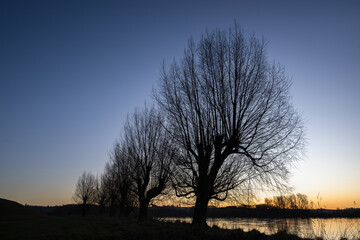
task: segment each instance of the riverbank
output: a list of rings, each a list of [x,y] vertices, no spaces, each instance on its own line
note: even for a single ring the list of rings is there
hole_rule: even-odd
[[[135,217],[124,218],[90,215],[86,217],[81,217],[78,215],[64,215],[60,214],[54,215],[50,215],[43,211],[39,211],[5,199],[0,199],[0,240],[11,240],[26,239],[31,240],[60,239],[95,240],[99,239],[106,240],[114,239],[129,240],[138,239],[175,240],[190,239],[194,240],[207,239],[219,240],[224,239],[228,240],[237,239],[253,240],[258,239],[262,240],[277,239],[302,240],[301,238],[282,232],[269,236],[254,230],[249,232],[245,232],[241,229],[231,230],[221,229],[217,227],[197,228],[188,223],[178,222],[173,223],[154,220],[142,222],[137,221]]]
[[[358,208],[340,209],[336,210],[322,209],[290,209],[268,208],[261,206],[255,208],[243,207],[230,206],[228,207],[223,207],[219,208],[215,207],[209,207],[207,212],[207,216],[211,218],[268,218],[272,219],[285,218],[360,218],[360,209]],[[191,207],[158,206],[154,206],[149,209],[149,214],[154,217],[193,217],[193,208]]]
[[[284,239],[295,240],[306,239],[299,236],[321,239],[319,236],[324,236],[323,239],[343,239],[344,234],[340,234],[335,238],[330,238],[321,230],[320,234],[308,235],[295,234],[291,229],[292,224],[285,224],[284,227],[266,234],[262,233],[266,231],[252,230],[237,226],[238,229],[225,229],[218,220],[215,224],[208,224],[213,227],[201,228],[197,228],[188,223],[182,221],[166,222],[165,219],[142,222],[137,221],[135,214],[127,218],[110,217],[108,214],[99,215],[98,208],[90,209],[86,217],[82,218],[80,215],[79,208],[74,208],[77,206],[49,207],[27,207],[12,201],[0,199],[0,239],[4,240],[9,239],[15,240],[20,239],[101,239],[105,240],[110,239],[142,239],[171,240],[190,239],[194,240],[203,239],[225,240],[238,239],[252,240],[254,239],[267,240]],[[349,239],[360,239],[360,231],[347,238]],[[299,227],[302,224],[294,224]]]
[[[231,206],[227,207],[209,207],[207,213],[207,217],[212,218],[267,218],[271,219],[286,218],[360,218],[360,208],[339,209],[337,210],[323,209],[290,209],[266,208],[262,206],[254,208],[255,207],[242,207]],[[148,210],[149,215],[154,218],[175,217],[193,217],[193,207],[160,206],[151,206]],[[51,215],[81,215],[81,209],[76,205],[64,205],[62,206],[54,206],[50,207],[40,206],[26,206],[29,208]],[[88,215],[97,215],[100,211],[98,206],[92,205],[88,207]],[[109,214],[109,209],[104,207],[103,212],[105,214]],[[135,208],[132,214],[137,215],[137,209]]]
[[[250,240],[273,240],[278,239],[301,240],[302,238],[283,232],[279,232],[273,235],[266,235],[255,230],[248,232],[238,229],[233,230],[221,229],[217,227],[199,228],[194,228],[191,224],[178,222],[173,223],[163,222],[153,220],[144,222],[139,222],[135,219],[116,219],[96,217],[86,217],[84,218],[72,216],[41,216],[33,217],[26,216],[22,217],[10,217],[6,219],[0,218],[0,239],[10,239],[14,240],[19,239],[101,239],[105,240],[110,239],[130,240],[135,239],[178,240],[187,239],[198,240],[202,239],[225,240],[239,239]]]

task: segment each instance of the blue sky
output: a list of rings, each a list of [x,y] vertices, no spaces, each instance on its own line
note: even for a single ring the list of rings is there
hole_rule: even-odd
[[[305,157],[292,171],[291,183],[294,187],[294,191],[304,193],[314,199],[319,192],[326,207],[351,207],[354,200],[360,204],[360,178],[358,174],[360,167],[360,130],[358,125],[360,117],[360,3],[355,1],[151,1],[66,1],[1,1],[0,6],[0,173],[0,197],[12,199],[22,203],[47,205],[70,203],[76,181],[84,170],[101,174],[114,141],[119,135],[127,114],[145,102],[151,102],[152,87],[156,87],[162,62],[170,62],[181,57],[191,35],[196,41],[206,29],[229,28],[235,19],[247,33],[253,33],[268,40],[268,59],[285,65],[286,73],[293,82],[292,91],[294,105],[303,114],[307,129],[308,145]]]

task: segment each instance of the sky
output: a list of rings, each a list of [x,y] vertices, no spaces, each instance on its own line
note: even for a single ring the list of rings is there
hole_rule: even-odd
[[[127,114],[143,104],[153,102],[152,89],[157,86],[162,62],[168,63],[181,58],[189,38],[199,39],[206,30],[229,29],[236,19],[247,35],[253,33],[269,42],[267,52],[269,61],[282,64],[292,82],[291,90],[293,105],[302,113],[307,131],[307,146],[305,156],[291,170],[292,174],[290,183],[295,193],[301,192],[317,203],[317,196],[321,196],[320,207],[333,208],[360,207],[360,93],[360,1],[259,1],[107,1],[44,1],[6,0],[0,2],[0,197],[33,205],[59,205],[71,203],[77,179],[84,171],[100,174],[109,158],[109,153],[115,140],[119,136]]]

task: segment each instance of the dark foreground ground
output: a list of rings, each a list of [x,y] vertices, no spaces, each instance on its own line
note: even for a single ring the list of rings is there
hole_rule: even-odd
[[[212,239],[217,240],[224,239],[228,240],[235,239],[261,240],[270,239],[301,239],[296,236],[289,235],[284,232],[280,232],[274,235],[268,236],[257,231],[245,232],[241,230],[228,230],[216,228],[202,228],[204,229],[194,228],[192,225],[184,223],[168,223],[155,221],[139,222],[134,219],[117,219],[89,217],[84,218],[73,216],[63,217],[65,216],[41,216],[35,217],[24,216],[22,217],[12,217],[0,220],[0,239],[105,239],[154,239],[158,240],[197,239]]]
[[[254,230],[250,232],[245,232],[240,229],[234,230],[230,230],[215,228],[195,228],[190,224],[178,222],[174,223],[170,223],[155,221],[140,222],[133,218],[122,219],[118,218],[103,217],[94,215],[82,218],[80,215],[50,215],[43,211],[38,211],[9,200],[0,199],[0,240],[13,239],[79,239],[117,239],[121,240],[134,239],[174,240],[187,239],[198,240],[196,239],[230,240],[234,239],[253,240],[282,239],[297,240],[302,238],[282,232],[269,236]]]

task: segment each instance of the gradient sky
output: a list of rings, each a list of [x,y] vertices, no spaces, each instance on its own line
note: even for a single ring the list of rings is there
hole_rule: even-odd
[[[6,0],[0,2],[0,197],[14,200],[24,204],[49,205],[70,203],[77,179],[84,170],[97,174],[102,172],[114,141],[118,137],[127,114],[145,102],[152,102],[152,88],[157,86],[162,60],[168,63],[181,57],[190,37],[197,39],[208,29],[228,29],[236,19],[246,33],[253,33],[268,40],[268,60],[283,64],[293,84],[291,91],[294,105],[303,114],[307,129],[308,144],[305,158],[293,168],[291,181],[294,191],[306,194],[315,201],[319,192],[322,199],[321,206],[329,208],[342,207],[360,207],[360,1],[164,1],[14,1]]]

